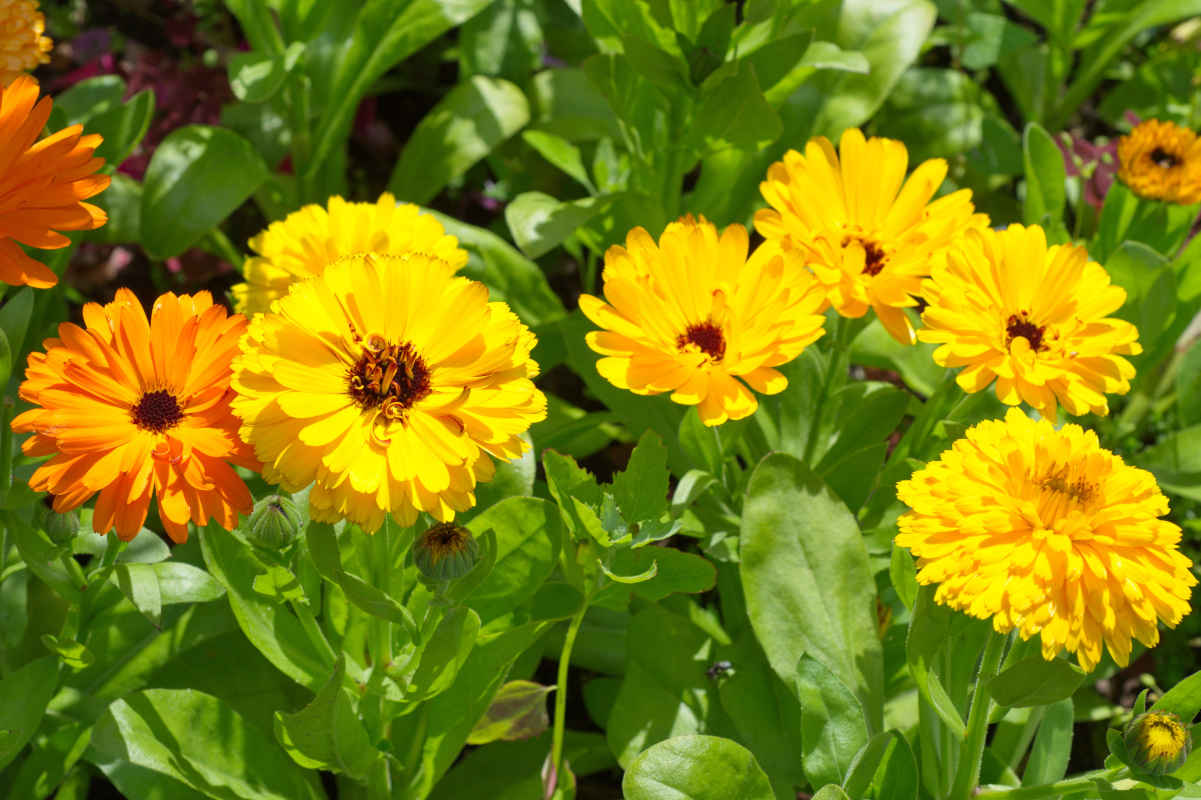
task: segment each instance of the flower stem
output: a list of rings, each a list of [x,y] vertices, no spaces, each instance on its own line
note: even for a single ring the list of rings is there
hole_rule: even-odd
[[[854,319],[837,316],[833,324],[833,333],[828,365],[822,388],[822,393],[817,402],[802,460],[806,465],[815,466],[810,462],[821,455],[817,448],[823,425],[831,404],[831,395],[845,383],[850,363],[850,344],[866,324],[866,317]]]
[[[979,778],[991,707],[988,684],[997,674],[1008,637],[994,631],[990,632],[977,676],[968,717],[966,738],[961,749],[954,782],[949,796],[951,800],[971,800]]]
[[[1121,779],[1126,771],[1126,767],[1120,767],[1110,770],[1096,770],[1052,783],[1026,787],[980,787],[974,795],[975,800],[990,798],[994,800],[1040,800],[1044,798],[1061,798],[1085,792],[1095,791],[1096,787],[1094,782],[1098,779],[1109,781]]]
[[[551,757],[552,772],[559,780],[564,740],[567,691],[567,683],[571,652],[588,607],[588,598],[586,597],[581,607],[571,619],[559,657],[555,703],[555,710]]]

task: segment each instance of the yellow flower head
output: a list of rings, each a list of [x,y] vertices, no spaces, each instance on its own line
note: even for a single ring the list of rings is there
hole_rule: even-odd
[[[1125,464],[1121,458],[1101,448],[1095,434],[1071,423],[1057,431],[1047,419],[1036,421],[1011,408],[1004,419],[980,422],[933,462],[898,484],[898,497],[912,509],[899,518],[896,545],[909,549],[918,559],[918,583],[938,585],[935,600],[979,618],[992,618],[994,628],[1002,634],[1016,628],[1024,639],[1040,634],[1043,656],[1050,660],[1062,649],[1074,654],[1085,671],[1098,665],[1104,643],[1118,665],[1128,664],[1132,638],[1152,647],[1158,642],[1157,618],[1174,627],[1189,610],[1190,589],[1195,583],[1190,560],[1179,552],[1180,527],[1158,518],[1168,512],[1168,503],[1149,472]]]
[[[1201,202],[1201,141],[1193,131],[1171,122],[1162,122],[1154,119],[1140,123],[1129,135],[1121,137],[1118,146],[1119,169],[1117,176],[1139,196],[1185,205]]]
[[[843,317],[860,317],[873,308],[888,332],[904,345],[914,343],[914,328],[904,308],[916,306],[923,279],[948,245],[968,228],[986,225],[987,217],[974,213],[970,190],[961,190],[930,202],[948,172],[945,160],[935,158],[922,163],[906,181],[908,154],[903,142],[884,138],[866,139],[858,129],[848,129],[842,134],[839,154],[824,136],[809,140],[803,155],[792,149],[768,169],[767,180],[760,184],[761,193],[771,208],[758,211],[754,219],[757,232],[784,249],[798,249],[828,294],[828,300]]]
[[[27,255],[20,244],[36,248],[57,249],[69,246],[71,240],[60,232],[100,228],[108,218],[103,210],[85,201],[109,187],[110,177],[96,172],[105,162],[93,154],[103,139],[99,134],[83,135],[81,125],[72,125],[38,140],[51,114],[52,100],[47,96],[39,99],[39,86],[30,76],[20,76],[0,92],[0,220],[0,282],[44,288],[55,285],[58,277],[48,267]]]
[[[403,254],[414,251],[432,256],[431,264],[453,273],[467,264],[468,254],[458,247],[456,238],[447,234],[434,216],[422,213],[415,204],[398,204],[391,193],[384,193],[375,204],[348,202],[338,196],[331,197],[327,209],[317,205],[307,205],[274,223],[249,241],[249,247],[259,255],[247,259],[242,268],[246,281],[231,288],[236,311],[249,315],[267,311],[272,301],[285,295],[293,283],[322,273],[328,265],[344,256],[361,253]]]
[[[1151,711],[1135,717],[1128,726],[1124,738],[1128,754],[1138,766],[1155,775],[1167,774],[1180,767],[1187,758],[1191,747],[1191,736],[1188,728],[1175,713]]]
[[[59,337],[45,340],[46,353],[31,353],[19,396],[36,406],[13,419],[13,431],[33,433],[21,447],[30,456],[52,455],[30,477],[31,489],[53,493],[56,512],[77,508],[98,492],[92,527],[99,534],[115,528],[121,540],[132,540],[144,523],[152,497],[156,495],[160,519],[173,541],[186,541],[189,521],[202,526],[212,517],[228,530],[237,526],[239,513],[251,512],[252,495],[231,465],[258,469],[249,447],[237,437],[237,421],[230,412],[230,364],[247,321],[214,304],[208,292],[178,296],[167,292],[156,300],[149,320],[134,293],[121,288],[111,304],[87,303],[82,311],[86,329],[68,322],[58,326]]]
[[[946,367],[965,367],[956,377],[960,387],[971,394],[986,388],[995,378],[997,398],[1010,406],[1025,402],[1053,420],[1060,404],[1071,414],[1108,414],[1107,393],[1126,394],[1136,370],[1123,356],[1141,353],[1137,329],[1129,322],[1106,316],[1122,306],[1127,292],[1111,283],[1105,269],[1089,259],[1083,247],[1067,245],[1048,246],[1042,228],[1015,224],[1000,232],[987,229],[970,232],[922,286],[928,305],[921,318],[926,327],[917,332],[921,341],[941,344],[934,352],[935,362]]]
[[[22,74],[32,71],[40,64],[49,63],[49,53],[53,46],[52,41],[44,35],[45,27],[44,15],[38,10],[38,3],[33,0],[0,0],[0,86],[6,86]]]
[[[234,360],[234,411],[243,421],[241,432],[263,463],[263,477],[293,492],[313,483],[309,499],[313,520],[332,522],[344,517],[373,532],[389,513],[401,525],[411,524],[422,510],[445,522],[473,505],[475,483],[491,479],[495,469],[488,455],[512,460],[529,447],[519,435],[545,416],[546,398],[532,383],[538,365],[529,356],[537,340],[504,303],[489,301],[485,286],[453,274],[447,265],[426,254],[403,255],[363,254],[342,258],[314,279],[298,283],[265,314],[255,317],[241,343],[242,355]]]
[[[615,245],[606,252],[603,275],[605,300],[583,294],[579,301],[582,312],[603,329],[586,335],[589,347],[604,356],[597,364],[598,373],[616,386],[643,395],[671,392],[673,402],[698,406],[700,417],[708,426],[752,415],[758,404],[751,390],[772,395],[787,387],[787,378],[773,367],[789,362],[823,334],[822,291],[793,255],[762,247],[748,258],[748,235],[743,225],[732,224],[719,234],[710,222],[689,216],[668,225],[657,243],[642,227],[629,232],[625,247]]]

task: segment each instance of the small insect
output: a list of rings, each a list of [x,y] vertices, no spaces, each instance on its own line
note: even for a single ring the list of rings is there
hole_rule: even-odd
[[[706,674],[709,678],[714,680],[732,670],[734,665],[729,661],[722,660],[714,663],[706,670]]]

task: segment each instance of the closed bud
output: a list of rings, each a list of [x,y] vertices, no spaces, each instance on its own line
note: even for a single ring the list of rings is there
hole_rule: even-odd
[[[1126,728],[1124,740],[1128,755],[1136,766],[1154,775],[1165,775],[1180,767],[1188,756],[1191,746],[1191,739],[1188,729],[1174,713],[1153,711],[1136,716]]]
[[[51,510],[47,512],[43,525],[45,532],[52,542],[61,545],[67,544],[76,538],[80,530],[79,516],[74,510],[63,513],[58,513]]]
[[[430,528],[418,538],[414,552],[415,563],[426,577],[437,580],[450,580],[461,577],[469,572],[475,564],[478,556],[478,546],[476,541],[468,530],[452,523],[440,523]]]
[[[247,537],[252,545],[267,550],[282,550],[290,545],[300,532],[301,516],[294,503],[289,498],[278,495],[270,495],[257,502],[250,517],[246,530]]]

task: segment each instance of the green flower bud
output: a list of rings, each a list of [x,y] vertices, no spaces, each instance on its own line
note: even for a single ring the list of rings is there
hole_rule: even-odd
[[[1188,728],[1175,713],[1153,711],[1136,716],[1126,728],[1124,740],[1128,754],[1136,766],[1154,775],[1168,774],[1181,766],[1188,756],[1191,746],[1191,739]]]
[[[80,532],[80,525],[79,516],[74,510],[63,513],[58,513],[51,510],[47,513],[43,523],[45,533],[54,544],[64,545],[74,540]]]
[[[300,532],[301,524],[301,516],[292,500],[284,496],[270,495],[257,502],[245,529],[248,540],[255,546],[267,550],[281,550],[289,546]]]
[[[440,523],[430,528],[418,538],[414,552],[415,563],[424,575],[435,580],[450,580],[461,577],[469,572],[476,562],[478,554],[478,545],[469,531],[452,523]]]

